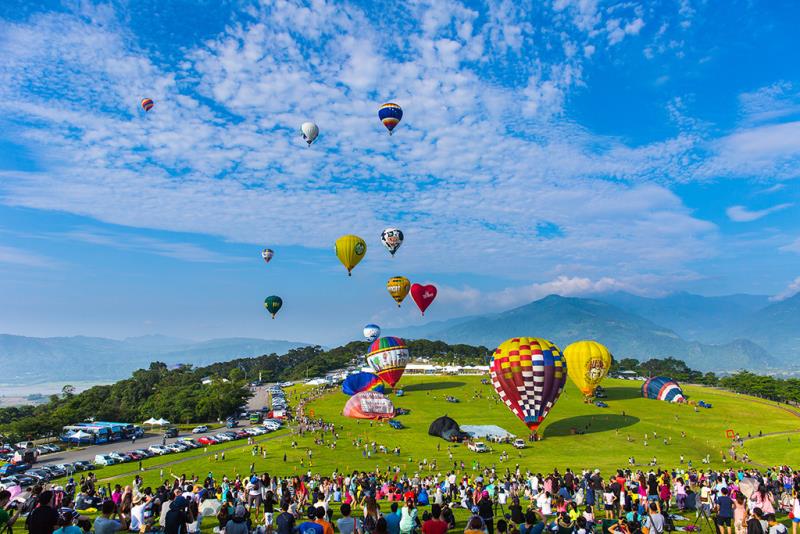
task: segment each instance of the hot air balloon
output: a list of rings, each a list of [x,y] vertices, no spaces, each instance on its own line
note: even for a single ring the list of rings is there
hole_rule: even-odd
[[[309,146],[313,143],[318,136],[319,132],[319,128],[315,123],[311,122],[304,122],[300,128],[301,134],[303,138]]]
[[[352,396],[347,402],[344,407],[342,415],[353,418],[366,419],[375,419],[392,418],[395,412],[394,407],[390,399],[383,394],[373,391],[363,391]]]
[[[437,294],[437,288],[433,285],[429,284],[424,286],[416,283],[411,286],[410,291],[413,299],[420,310],[423,316],[425,311],[435,298]]]
[[[390,135],[392,135],[394,129],[398,124],[402,118],[403,112],[400,106],[394,103],[385,103],[378,109],[378,115],[383,124],[388,130]]]
[[[387,285],[387,289],[391,296],[397,303],[398,307],[400,307],[401,303],[409,293],[410,287],[410,283],[408,279],[399,275],[398,277],[394,277],[388,280]]]
[[[144,110],[145,112],[149,112],[154,106],[154,102],[152,99],[148,98],[144,98],[141,102],[141,106]]]
[[[407,364],[410,360],[410,354],[405,342],[401,339],[396,337],[383,337],[376,340],[370,345],[366,359],[368,364],[383,381],[392,387],[399,381],[404,371]]]
[[[613,361],[613,357],[605,346],[595,341],[585,340],[573,343],[566,347],[564,351],[569,376],[583,394],[587,403],[593,396],[596,388],[609,371]]]
[[[380,336],[381,330],[379,326],[374,324],[367,324],[363,330],[363,334],[367,341],[371,342],[375,340]]]
[[[532,432],[536,431],[554,405],[563,390],[567,376],[566,362],[557,346],[545,339],[529,337],[508,339],[496,349],[490,367],[490,373],[493,385],[500,397],[514,414],[525,423]]]
[[[643,383],[641,391],[643,398],[653,399],[676,403],[686,402],[686,399],[679,384],[670,378],[662,376],[649,378]]]
[[[363,259],[367,249],[367,245],[363,239],[354,235],[345,235],[338,238],[335,243],[335,252],[340,261],[348,271],[350,277],[352,269]]]
[[[404,237],[403,232],[396,228],[387,228],[382,231],[381,237],[381,241],[390,253],[393,256],[403,243]]]
[[[261,254],[263,259],[268,264],[274,255],[274,251],[268,248],[264,248],[266,249],[263,249]]]
[[[282,305],[282,299],[278,296],[273,295],[266,298],[264,302],[264,306],[271,315],[274,320],[275,314],[281,309]]]
[[[352,396],[363,391],[376,391],[383,394],[384,388],[384,383],[376,374],[365,372],[359,372],[348,376],[347,376],[342,385],[342,390],[344,394]]]

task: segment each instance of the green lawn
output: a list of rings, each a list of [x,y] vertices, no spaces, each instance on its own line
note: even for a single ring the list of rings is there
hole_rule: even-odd
[[[570,382],[540,431],[545,439],[519,452],[507,445],[495,446],[493,452],[481,455],[469,452],[465,446],[452,445],[454,459],[471,469],[473,461],[504,468],[499,459],[500,450],[509,450],[508,467],[517,463],[543,473],[557,467],[613,469],[627,465],[628,456],[634,456],[638,464],[648,463],[654,455],[661,466],[678,466],[681,453],[697,467],[705,454],[711,454],[712,466],[721,466],[721,453],[729,444],[724,431],[731,429],[743,435],[800,430],[800,419],[775,405],[713,389],[698,387],[684,388],[691,399],[713,403],[713,409],[700,409],[639,398],[639,382],[606,380],[609,409],[584,404],[580,394]],[[245,442],[236,442],[210,447],[206,456],[202,449],[146,460],[143,476],[147,484],[157,484],[160,472],[202,476],[211,471],[216,475],[247,472],[251,462],[255,461],[257,471],[281,475],[303,473],[310,467],[316,472],[384,469],[396,465],[413,472],[421,459],[436,460],[440,471],[453,466],[448,457],[448,443],[427,435],[428,425],[435,418],[446,413],[462,424],[495,424],[523,437],[527,435],[526,427],[498,400],[491,386],[480,384],[480,377],[438,377],[406,376],[401,383],[406,395],[402,397],[391,396],[396,406],[411,409],[411,414],[398,417],[407,428],[397,431],[385,424],[347,419],[340,414],[347,397],[336,390],[308,404],[315,415],[336,423],[340,436],[336,449],[314,445],[312,436],[293,436],[286,430],[260,437],[259,441],[267,447],[268,459],[253,458]],[[786,435],[749,440],[745,448],[755,462],[769,465],[779,462],[798,464],[800,437],[792,434],[792,446],[787,448]],[[124,464],[97,470],[100,478],[122,483],[129,482],[136,465]],[[353,441],[359,438],[386,446],[390,453],[365,458]],[[224,461],[213,462],[212,455],[215,450],[232,447]],[[288,393],[290,401],[304,394],[306,388],[295,388]],[[443,400],[449,394],[462,401],[456,405]],[[395,445],[401,448],[400,457],[390,454]],[[310,463],[307,454],[308,448],[314,453]],[[574,436],[572,428],[586,433]],[[643,443],[645,433],[649,437],[647,447]],[[293,440],[298,441],[298,448],[290,447]]]

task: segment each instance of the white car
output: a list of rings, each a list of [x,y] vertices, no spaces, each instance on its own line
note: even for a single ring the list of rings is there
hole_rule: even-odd
[[[157,455],[163,455],[172,452],[164,446],[158,445],[152,445],[147,449]]]
[[[113,465],[117,462],[112,456],[99,454],[95,456],[94,460],[94,464],[106,466]]]
[[[471,443],[468,445],[468,449],[473,452],[480,453],[489,452],[489,448],[482,442],[474,442],[476,443]]]
[[[196,427],[192,430],[193,435],[194,434],[205,433],[209,430],[208,426],[204,425],[201,425]]]
[[[220,434],[216,434],[214,437],[218,440],[228,442],[226,441],[231,441],[234,439],[229,436],[221,433]]]
[[[518,449],[522,449],[526,447],[526,445],[523,439],[518,438],[513,441],[512,445],[516,448]]]
[[[128,458],[123,456],[123,455],[116,451],[112,452],[111,452],[106,456],[109,456],[114,459],[116,463],[120,463],[131,460]]]
[[[282,426],[278,423],[273,421],[265,421],[263,424],[264,427],[269,430],[274,431],[278,430]]]

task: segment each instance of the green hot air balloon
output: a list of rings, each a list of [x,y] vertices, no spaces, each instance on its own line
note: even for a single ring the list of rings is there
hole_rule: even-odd
[[[282,305],[282,299],[278,296],[273,295],[266,298],[264,302],[264,306],[271,315],[274,320],[275,314],[281,309]]]

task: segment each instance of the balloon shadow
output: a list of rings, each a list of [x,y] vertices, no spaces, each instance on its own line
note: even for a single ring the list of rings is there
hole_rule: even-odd
[[[435,390],[456,388],[464,386],[465,382],[455,381],[439,381],[437,382],[427,382],[412,384],[405,386],[396,386],[394,390],[401,389],[405,392],[422,391],[431,391]]]
[[[638,417],[627,415],[599,413],[595,415],[589,415],[577,416],[554,421],[547,426],[544,431],[544,436],[561,436],[581,434],[589,434],[609,431],[610,430],[619,429],[634,425],[640,421]]]
[[[626,400],[642,398],[641,391],[641,382],[639,387],[618,387],[612,386],[604,388],[607,395],[608,400]],[[605,399],[599,399],[602,400],[607,400]]]

